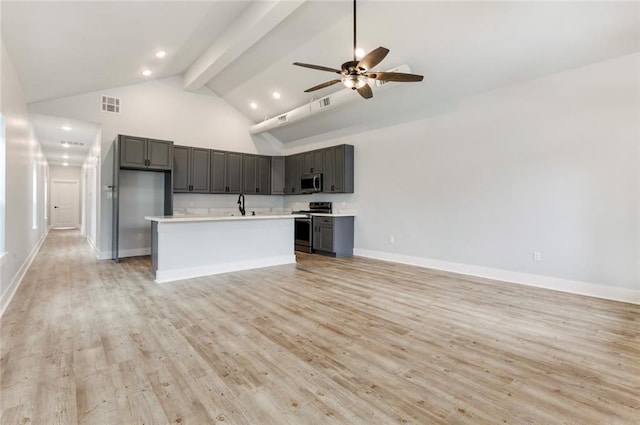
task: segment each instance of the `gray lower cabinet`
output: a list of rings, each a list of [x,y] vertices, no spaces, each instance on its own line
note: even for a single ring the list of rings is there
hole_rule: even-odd
[[[173,169],[173,193],[210,193],[210,153],[209,149],[180,146],[174,146],[174,152],[173,156],[174,160]]]
[[[211,178],[210,189],[210,193],[241,193],[242,187],[242,154],[237,152],[230,152],[226,151],[212,150],[210,153],[210,163],[211,169],[210,174]]]
[[[169,141],[144,138],[124,135],[118,136],[119,150],[119,163],[121,168],[130,169],[159,170],[158,171],[172,170],[173,162],[173,142]]]
[[[336,257],[353,256],[354,234],[354,216],[338,217],[313,216],[312,220],[313,230],[313,251],[317,253]]]
[[[271,159],[271,194],[284,194],[286,189],[286,179],[285,164],[286,160],[284,156],[272,156]]]
[[[324,149],[323,191],[326,193],[354,193],[354,149],[352,145],[340,145]]]

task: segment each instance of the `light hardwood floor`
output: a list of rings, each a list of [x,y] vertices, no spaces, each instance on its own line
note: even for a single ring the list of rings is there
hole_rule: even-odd
[[[640,424],[640,306],[602,300],[360,258],[332,259],[301,254],[297,264],[207,277],[159,285],[152,282],[148,258],[125,259],[119,264],[97,260],[76,231],[51,231],[1,322],[1,424],[146,424],[398,424]]]

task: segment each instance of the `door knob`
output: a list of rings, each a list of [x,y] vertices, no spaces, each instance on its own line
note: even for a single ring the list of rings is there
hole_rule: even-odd
[[[53,207],[57,209],[58,207],[59,206],[55,206]]]

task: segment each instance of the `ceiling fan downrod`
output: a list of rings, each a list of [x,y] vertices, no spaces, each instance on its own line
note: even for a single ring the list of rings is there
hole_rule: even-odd
[[[356,21],[357,23],[356,16],[356,0],[353,0],[353,60],[355,63],[356,59],[357,40]]]

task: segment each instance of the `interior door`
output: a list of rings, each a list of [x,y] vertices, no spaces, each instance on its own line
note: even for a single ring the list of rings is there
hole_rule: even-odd
[[[73,228],[79,226],[79,190],[78,181],[62,180],[53,180],[51,187],[52,220],[51,224],[53,228]]]

